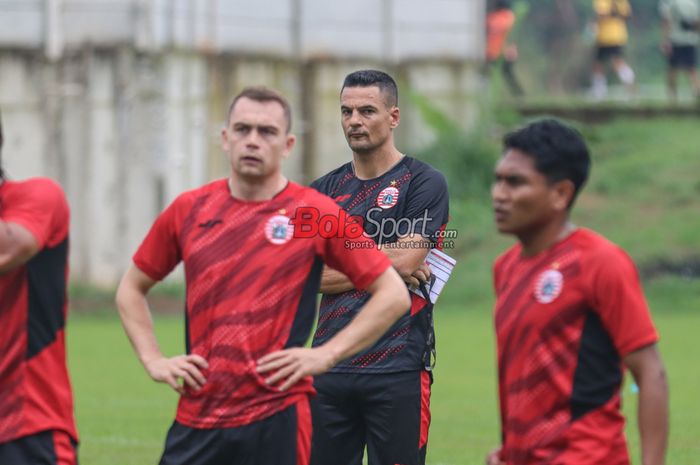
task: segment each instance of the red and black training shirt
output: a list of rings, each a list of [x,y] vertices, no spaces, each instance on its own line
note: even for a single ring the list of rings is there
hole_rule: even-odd
[[[48,430],[62,430],[77,441],[77,433],[74,420],[72,392],[66,365],[64,328],[67,314],[66,288],[68,273],[68,248],[69,208],[62,190],[58,184],[48,178],[34,178],[19,182],[5,180],[0,186],[0,218],[3,222],[19,224],[33,234],[40,251],[24,264],[0,276],[0,443]]]
[[[497,299],[494,317],[498,349],[499,391],[503,440],[502,455],[508,465],[561,464],[592,465],[596,464],[627,465],[629,460],[624,433],[624,419],[620,411],[620,389],[623,373],[623,357],[658,340],[635,266],[624,251],[593,231],[580,228],[551,248],[532,257],[523,257],[521,246],[517,244],[497,259],[494,270]]]
[[[314,181],[311,186],[332,198],[351,215],[362,218],[365,230],[374,243],[389,246],[398,241],[401,236],[415,234],[426,239],[431,247],[441,248],[443,232],[448,220],[449,203],[446,179],[440,172],[424,162],[405,155],[396,165],[379,177],[367,180],[359,179],[355,174],[351,163],[347,163]],[[426,356],[432,331],[433,304],[421,296],[411,293],[411,307],[374,345],[351,358],[338,364],[330,371],[338,373],[388,373],[423,369],[426,364]],[[318,326],[313,341],[314,346],[322,344],[339,332],[353,319],[369,297],[368,293],[359,288],[336,294],[324,294],[320,305]]]
[[[292,222],[299,207],[318,209],[319,215],[339,215],[336,203],[314,190],[291,182],[270,201],[242,201],[231,196],[226,180],[221,179],[181,195],[159,216],[133,258],[135,265],[154,280],[162,280],[181,260],[184,264],[186,283],[186,352],[199,355],[208,361],[207,382],[200,391],[189,390],[180,400],[176,420],[185,425],[197,428],[235,427],[260,420],[282,410],[313,392],[311,377],[304,379],[285,392],[266,384],[263,376],[256,372],[256,360],[268,353],[290,347],[303,346],[310,334],[315,316],[316,297],[324,262],[350,276],[358,288],[366,288],[392,264],[382,253],[370,248],[349,249],[344,239],[333,236],[295,237]]]

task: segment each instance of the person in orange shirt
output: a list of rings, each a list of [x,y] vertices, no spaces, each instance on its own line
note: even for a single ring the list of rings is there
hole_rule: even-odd
[[[596,15],[596,48],[593,68],[591,93],[594,98],[601,99],[607,95],[607,80],[605,74],[605,64],[610,60],[618,77],[630,93],[634,93],[635,79],[635,73],[625,60],[623,52],[628,39],[626,22],[631,16],[632,12],[629,0],[593,0],[593,8]]]
[[[518,56],[517,47],[514,43],[508,43],[508,37],[514,26],[516,18],[511,8],[510,1],[506,0],[497,0],[494,4],[494,8],[488,13],[486,21],[487,31],[487,47],[486,51],[487,67],[490,69],[493,64],[502,59],[502,74],[512,94],[518,97],[522,96],[524,92],[519,82],[514,73],[514,66]]]

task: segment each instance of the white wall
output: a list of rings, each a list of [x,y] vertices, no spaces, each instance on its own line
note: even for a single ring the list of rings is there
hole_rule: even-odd
[[[71,240],[71,277],[105,286],[113,286],[159,211],[181,192],[227,174],[228,166],[220,147],[220,132],[231,97],[248,85],[268,85],[288,96],[293,109],[293,131],[300,139],[284,170],[291,179],[305,183],[351,159],[340,128],[338,95],[344,76],[355,69],[374,67],[387,70],[399,79],[403,122],[396,136],[401,149],[410,152],[427,144],[434,138],[406,97],[409,90],[421,93],[467,128],[477,116],[472,97],[479,87],[477,72],[482,46],[477,14],[483,7],[482,0],[439,0],[440,9],[418,0],[359,0],[353,4],[316,0],[90,0],[0,0],[0,94],[5,140],[3,164],[12,179],[42,175],[53,177],[64,186],[72,209]],[[294,24],[300,25],[300,34],[294,37]]]

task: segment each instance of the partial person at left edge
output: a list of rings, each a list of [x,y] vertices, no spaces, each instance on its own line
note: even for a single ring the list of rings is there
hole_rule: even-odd
[[[13,181],[6,178],[0,158],[0,464],[45,465],[76,465],[78,437],[74,419],[72,391],[66,364],[64,328],[67,314],[67,300],[69,208],[61,187],[48,178],[33,178],[23,181]],[[0,121],[0,152],[3,144],[2,126]]]

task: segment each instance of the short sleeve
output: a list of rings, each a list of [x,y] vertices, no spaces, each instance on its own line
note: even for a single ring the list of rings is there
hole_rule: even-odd
[[[68,235],[69,215],[69,208],[63,191],[57,183],[47,178],[38,178],[15,184],[7,198],[3,199],[0,217],[5,222],[18,224],[28,230],[34,237],[40,250],[41,248],[54,246],[61,242]]]
[[[671,11],[669,3],[665,0],[661,0],[659,3],[658,8],[660,16],[664,19],[669,20],[671,19]]]
[[[447,185],[445,178],[438,170],[428,169],[418,173],[411,182],[408,194],[405,201],[407,206],[404,217],[413,220],[426,220],[424,221],[413,221],[413,234],[420,234],[433,242],[438,242],[437,232],[444,228],[448,220],[449,210],[449,203]]]
[[[318,178],[312,182],[309,186],[311,188],[317,191],[326,194],[324,193],[321,185],[322,183],[322,179],[324,178]]]
[[[181,260],[181,250],[178,238],[178,211],[181,207],[181,196],[159,215],[133,257],[134,264],[152,279],[159,281],[167,276]]]
[[[639,276],[635,266],[626,253],[618,248],[614,248],[614,253],[608,254],[598,262],[592,284],[593,306],[611,337],[620,355],[624,356],[632,352],[657,341],[658,334],[654,326],[646,300],[643,293]]]

